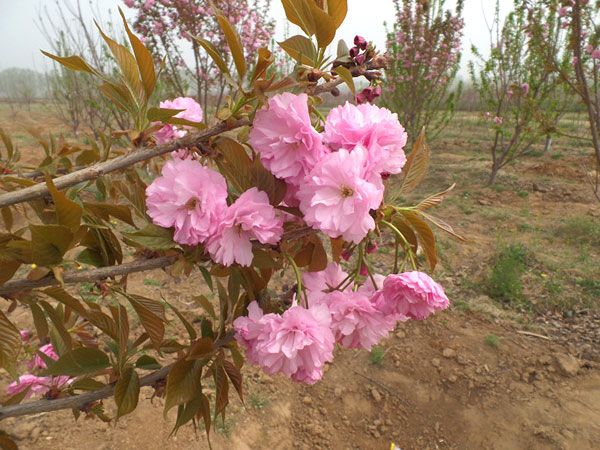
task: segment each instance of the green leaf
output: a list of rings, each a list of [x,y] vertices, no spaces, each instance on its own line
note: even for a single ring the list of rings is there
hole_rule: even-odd
[[[44,343],[49,333],[49,329],[47,321],[45,316],[40,306],[35,303],[30,303],[30,309],[36,330],[39,341]]]
[[[170,302],[165,301],[166,304],[170,307],[180,320],[186,329],[190,338],[190,341],[196,340],[197,334],[195,330],[191,324],[176,307],[169,303]]]
[[[124,205],[112,204],[108,203],[84,202],[84,206],[87,210],[103,220],[108,221],[111,216],[124,222],[132,226],[136,226],[131,214],[131,207]]]
[[[157,251],[160,250],[167,250],[176,246],[173,240],[173,231],[170,229],[160,227],[150,223],[142,229],[133,232],[123,233],[127,240],[133,243],[148,249]]]
[[[227,65],[221,56],[218,49],[211,43],[202,38],[197,37],[193,36],[193,38],[197,43],[203,47],[208,54],[224,75],[228,75],[229,71]]]
[[[333,23],[336,29],[340,27],[344,20],[347,14],[347,0],[327,0],[327,11],[328,15],[332,18]]]
[[[240,81],[243,81],[246,71],[246,66],[244,53],[240,38],[237,32],[225,16],[217,13],[216,18],[220,26],[223,31],[229,47],[233,57],[234,63],[240,79]]]
[[[98,75],[98,72],[86,63],[81,57],[77,56],[72,56],[62,57],[51,54],[42,50],[41,52],[46,56],[58,62],[69,69],[75,71],[81,71],[96,75]]]
[[[44,294],[49,296],[69,307],[80,315],[85,316],[86,310],[82,303],[63,289],[59,287],[51,287],[43,290]]]
[[[4,368],[13,378],[17,378],[16,365],[17,358],[21,348],[21,339],[19,331],[11,321],[7,317],[0,309],[0,368]]]
[[[80,347],[67,352],[60,357],[56,362],[43,371],[43,375],[60,375],[77,376],[96,373],[111,366],[108,356],[98,349],[84,347]]]
[[[57,189],[49,175],[46,175],[46,183],[48,190],[52,196],[59,225],[66,226],[74,232],[80,227],[83,211],[81,206],[71,200],[62,192]]]
[[[8,160],[12,160],[15,151],[11,138],[6,134],[4,130],[0,127],[0,138],[4,144],[7,150],[7,152]]]
[[[165,415],[172,407],[186,403],[192,400],[201,389],[200,380],[202,364],[199,360],[190,361],[183,359],[176,362],[171,369],[167,378],[165,405],[164,413]]]
[[[316,5],[314,1],[307,0],[309,5],[315,25],[315,32],[319,48],[326,48],[331,43],[335,36],[336,31],[336,27],[331,17]]]
[[[105,384],[92,378],[88,377],[83,377],[85,378],[80,378],[73,382],[70,386],[71,389],[75,390],[90,391],[94,391],[102,388],[106,386]]]
[[[192,299],[202,307],[213,319],[217,318],[213,305],[207,297],[203,295],[198,295],[200,296],[193,296]]]
[[[282,0],[282,3],[287,19],[292,23],[299,26],[308,36],[314,35],[316,30],[316,26],[312,16],[311,9],[307,1],[308,0]]]
[[[133,367],[128,367],[121,375],[115,386],[115,391],[114,396],[117,407],[117,417],[120,417],[133,411],[137,407],[140,390],[139,378],[137,373]]]
[[[133,34],[125,18],[123,11],[119,7],[119,12],[121,16],[135,56],[137,63],[139,74],[143,84],[147,100],[151,97],[155,87],[157,79],[152,56],[150,52],[135,34]]]
[[[74,236],[72,230],[63,225],[36,225],[30,224],[29,227],[31,234],[31,248],[33,256],[33,262],[41,266],[48,266],[57,264],[61,262],[64,255],[69,248]]]
[[[163,122],[173,117],[179,113],[186,110],[178,109],[162,108],[156,107],[148,108],[147,117],[148,120],[154,122],[154,121]]]
[[[353,94],[355,94],[355,85],[353,79],[352,72],[351,74],[350,70],[343,66],[337,66],[333,71],[339,75],[342,78]]]
[[[144,370],[159,370],[162,366],[158,363],[156,359],[148,355],[141,355],[137,360],[135,364],[136,368]]]
[[[288,55],[301,64],[312,66],[316,65],[317,55],[317,51],[312,41],[306,37],[301,35],[296,35],[278,43]]]
[[[65,351],[70,350],[72,346],[72,339],[64,324],[64,316],[62,313],[62,308],[57,307],[56,309],[46,301],[40,300],[37,303],[43,308],[52,323],[54,327],[50,331],[51,339],[55,345],[59,354],[61,354]]]
[[[401,213],[412,226],[418,236],[420,244],[423,250],[431,271],[433,271],[437,263],[437,254],[436,250],[435,237],[430,227],[420,216],[418,212],[402,210]]]

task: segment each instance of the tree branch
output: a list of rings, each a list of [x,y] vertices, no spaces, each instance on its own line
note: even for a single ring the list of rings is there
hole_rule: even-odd
[[[171,265],[177,260],[177,256],[165,256],[156,258],[137,260],[123,264],[82,271],[76,271],[65,273],[63,276],[64,283],[69,284],[92,281],[102,280],[111,277],[161,268]],[[36,280],[29,280],[25,279],[10,281],[0,286],[0,296],[4,296],[10,293],[17,291],[62,284],[52,275]]]
[[[40,413],[49,412],[65,409],[75,409],[80,410],[87,405],[100,400],[114,396],[115,385],[109,385],[98,390],[83,394],[62,398],[50,400],[42,400],[15,405],[8,406],[0,408],[0,421],[10,417],[16,417]],[[140,386],[149,386],[166,377],[171,369],[172,365],[168,365],[159,370],[145,376],[140,379]]]
[[[53,181],[57,189],[64,189],[85,181],[93,180],[107,173],[126,168],[135,164],[173,151],[183,147],[191,147],[199,145],[208,139],[223,132],[249,124],[249,120],[241,119],[229,124],[224,122],[198,133],[191,134],[181,139],[176,140],[171,143],[150,148],[139,148],[127,154],[56,178]],[[44,182],[37,185],[0,195],[0,208],[40,198],[48,194],[48,189]]]

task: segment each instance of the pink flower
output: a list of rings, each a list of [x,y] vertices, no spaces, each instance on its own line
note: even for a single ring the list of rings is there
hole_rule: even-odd
[[[31,332],[28,330],[24,329],[19,331],[21,339],[24,342],[28,342],[31,338]]]
[[[366,50],[368,44],[365,38],[361,36],[357,35],[354,38],[354,45],[358,47],[363,50]]]
[[[397,119],[397,115],[387,109],[378,107],[370,104],[354,105],[347,103],[331,110],[327,117],[325,124],[324,139],[334,150],[343,149],[351,151],[358,145],[364,146],[368,153],[369,169],[380,174],[384,172],[395,174],[399,173],[406,162],[406,158],[403,149],[407,141],[407,135],[404,129]]]
[[[303,285],[306,289],[310,305],[317,304],[324,298],[326,293],[340,286],[340,284],[349,276],[338,263],[330,262],[324,270],[317,272],[305,272],[302,276],[302,281]]]
[[[28,366],[30,370],[35,369],[43,369],[47,368],[45,361],[36,353],[35,357],[29,362]],[[57,361],[58,357],[52,344],[50,343],[39,348],[38,351],[46,355],[52,359]]]
[[[322,143],[320,134],[312,127],[308,110],[307,102],[308,98],[306,94],[295,95],[290,93],[284,93],[272,97],[268,103],[268,108],[264,108],[256,113],[254,124],[249,136],[249,141],[258,153],[264,166],[277,177],[296,185],[301,184],[306,175],[326,151]]]
[[[600,59],[600,48],[597,48],[593,50],[591,54],[591,57],[596,60],[599,59]]]
[[[191,122],[201,122],[203,118],[203,113],[201,107],[193,98],[187,97],[179,97],[172,100],[166,100],[159,103],[161,108],[170,109],[182,110],[173,117],[187,120]],[[158,144],[163,144],[175,139],[181,138],[187,134],[188,126],[179,127],[171,124],[166,124],[153,134]],[[154,124],[158,124],[160,122],[154,122]]]
[[[382,90],[380,86],[372,87],[374,86],[369,86],[362,90],[356,97],[356,101],[358,104],[371,103],[378,97],[381,96]]]
[[[345,348],[362,348],[369,350],[391,331],[395,326],[396,321],[393,316],[387,316],[376,308],[367,295],[360,292],[334,292],[326,297],[325,303],[329,308],[332,320],[332,328],[336,341]]]
[[[134,0],[123,0],[125,5],[130,8],[132,8],[134,5]]]
[[[501,125],[503,122],[503,118],[498,116],[494,117],[494,123],[498,125]]]
[[[217,172],[202,165],[197,161],[189,159],[182,160],[174,159],[164,165],[160,177],[156,178],[146,190],[148,214],[156,225],[167,228],[171,227],[175,228],[174,240],[180,244],[195,245],[205,242],[216,230],[227,207],[227,186],[224,177]]]
[[[207,248],[213,260],[226,266],[230,266],[235,262],[243,266],[250,266],[253,258],[251,239],[255,239],[264,244],[277,244],[280,240],[283,233],[283,220],[277,216],[276,211],[270,203],[267,194],[254,187],[243,193],[226,211],[214,235],[208,241]]]
[[[568,11],[567,7],[561,7],[559,10],[559,14],[558,12],[559,17],[566,17],[568,13]]]
[[[246,349],[249,362],[260,365],[268,374],[282,373],[296,381],[313,384],[322,378],[324,364],[333,360],[334,337],[331,330],[331,319],[329,311],[325,305],[319,305],[313,306],[307,309],[297,305],[292,306],[281,315],[275,314],[262,315],[262,311],[255,301],[248,306],[249,314],[248,318],[240,317],[234,321],[237,342]]]
[[[44,395],[53,389],[55,390],[59,390],[72,382],[72,378],[65,376],[44,377],[40,377],[30,374],[19,376],[19,380],[8,385],[7,390],[8,395],[13,396],[29,388],[25,398],[28,398],[34,395]]]
[[[342,236],[344,240],[359,243],[367,234],[371,230],[375,229],[375,223],[370,214],[371,209],[377,209],[383,200],[383,185],[380,179],[366,179],[367,156],[365,147],[357,146],[352,152],[342,149],[327,155],[317,164],[298,191],[298,197],[300,201],[300,208],[308,225],[320,230],[332,238]]]
[[[528,95],[530,87],[528,83],[523,83],[521,86],[521,88],[523,92],[524,95]]]
[[[392,274],[387,276],[383,284],[383,295],[378,297],[376,303],[376,307],[385,314],[394,316],[397,320],[402,320],[406,318],[421,320],[426,318],[431,314],[438,310],[446,309],[449,305],[449,301],[442,287],[423,272],[414,271],[400,274]]]

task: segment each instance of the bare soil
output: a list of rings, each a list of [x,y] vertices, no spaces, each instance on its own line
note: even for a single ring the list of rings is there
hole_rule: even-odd
[[[428,321],[403,323],[381,346],[384,353],[379,364],[365,351],[338,350],[322,381],[314,386],[297,385],[281,377],[271,377],[252,367],[245,368],[245,406],[234,397],[225,422],[219,421],[210,436],[213,449],[389,449],[392,441],[402,449],[537,449],[592,450],[600,447],[600,310],[594,282],[600,280],[600,245],[594,242],[573,242],[561,232],[565,220],[600,220],[600,207],[585,182],[589,149],[557,138],[552,153],[530,157],[503,172],[496,187],[482,187],[488,165],[486,131],[471,115],[460,115],[443,139],[433,143],[432,172],[415,198],[427,192],[439,191],[456,181],[459,187],[436,213],[469,239],[465,245],[440,235],[440,265],[434,275],[445,287],[454,306]],[[69,411],[2,421],[0,427],[14,436],[21,449],[208,449],[204,432],[186,426],[170,437],[175,415],[163,418],[162,399],[152,398],[153,390],[144,387],[138,409],[115,424],[81,418],[76,422]],[[523,278],[525,298],[522,304],[503,304],[489,298],[486,283],[499,244],[522,242],[533,255]],[[189,299],[199,291],[203,279],[196,274],[186,281],[173,279],[161,271],[130,277],[130,291],[159,299],[159,292],[178,306],[190,319],[202,314]],[[10,317],[22,326],[28,326],[28,312],[19,307]],[[386,267],[392,255],[384,241],[378,263]],[[170,334],[185,336],[174,318]],[[109,414],[115,410],[112,400],[104,401]],[[8,115],[0,116],[0,120],[9,121]]]

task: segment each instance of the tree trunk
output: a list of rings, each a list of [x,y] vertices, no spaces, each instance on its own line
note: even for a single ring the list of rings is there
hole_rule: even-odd
[[[546,154],[551,150],[552,144],[552,137],[551,135],[547,135],[544,150],[544,154]]]

